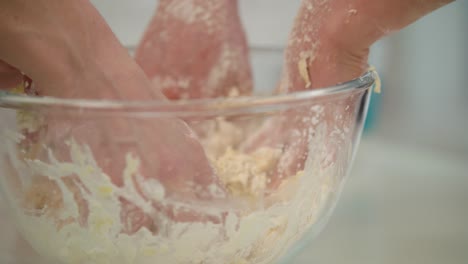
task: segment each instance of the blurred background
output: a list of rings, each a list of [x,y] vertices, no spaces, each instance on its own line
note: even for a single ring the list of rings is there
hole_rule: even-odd
[[[468,1],[458,1],[429,15],[408,28],[381,41],[373,47],[370,62],[379,70],[383,83],[383,94],[374,96],[366,129],[356,162],[336,210],[320,236],[305,248],[292,263],[385,263],[425,263],[468,263]],[[283,48],[300,0],[239,0],[243,19],[252,46],[278,50]],[[128,1],[124,0],[93,0],[124,45],[133,46],[137,43],[156,6],[155,0]],[[281,63],[276,52],[257,53],[252,59],[254,64],[266,70],[255,72],[256,85],[260,87],[273,87],[275,79],[263,74],[280,71]],[[10,230],[1,230],[3,238],[7,236]],[[0,244],[2,255],[6,249]]]

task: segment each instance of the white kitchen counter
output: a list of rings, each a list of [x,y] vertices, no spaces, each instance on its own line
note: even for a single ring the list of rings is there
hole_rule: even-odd
[[[455,155],[448,153],[434,152],[430,149],[413,148],[394,144],[373,138],[364,138],[352,174],[347,183],[337,208],[330,222],[319,237],[297,257],[294,263],[348,263],[383,263],[409,263],[413,264],[450,263],[466,263],[468,259],[468,204],[468,153]],[[0,227],[0,264],[43,264],[35,257],[17,257],[25,254],[24,245],[17,247],[16,235],[9,220],[3,219]],[[1,218],[5,218],[4,209]]]
[[[346,185],[338,206],[329,223],[319,237],[296,259],[295,263],[311,263],[382,264],[409,263],[413,264],[468,263],[468,153],[444,153],[433,150],[399,145],[368,138],[363,140],[354,169]]]

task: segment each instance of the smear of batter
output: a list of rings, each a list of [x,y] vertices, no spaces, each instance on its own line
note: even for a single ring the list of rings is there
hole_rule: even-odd
[[[139,157],[127,155],[126,167],[123,173],[124,185],[120,187],[114,185],[97,165],[91,149],[85,145],[79,145],[71,139],[69,145],[71,162],[60,162],[51,150],[48,162],[32,159],[22,159],[13,152],[9,152],[10,177],[18,177],[22,185],[17,193],[3,177],[1,183],[13,208],[19,229],[37,252],[46,257],[67,264],[91,263],[95,264],[166,263],[270,263],[303,235],[318,219],[326,202],[331,198],[336,184],[334,176],[340,169],[332,167],[327,170],[321,170],[315,155],[311,154],[304,171],[290,176],[272,196],[266,194],[269,178],[281,155],[281,149],[262,148],[250,153],[241,152],[238,147],[244,129],[233,122],[217,119],[217,125],[202,140],[214,168],[232,198],[223,204],[209,205],[197,204],[187,205],[167,197],[163,185],[150,177],[151,182],[138,175]],[[137,209],[148,213],[157,225],[157,231],[143,228],[132,234],[123,233],[121,228],[127,224],[121,220],[122,207],[121,196],[131,202]],[[219,223],[209,222],[177,222],[155,211],[152,202],[157,202],[166,206],[187,208],[217,216],[225,220]],[[14,150],[24,137],[21,133],[9,133],[8,149]],[[325,135],[318,135],[309,144],[318,145]],[[137,185],[146,187],[143,192],[137,189]],[[86,201],[87,207],[83,207],[82,201]],[[238,204],[239,199],[247,204]]]

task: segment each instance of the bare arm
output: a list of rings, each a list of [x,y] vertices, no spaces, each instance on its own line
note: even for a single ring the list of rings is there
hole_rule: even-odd
[[[292,32],[287,50],[287,69],[290,81],[287,87],[281,87],[282,91],[288,91],[301,90],[305,88],[317,88],[332,85],[358,77],[368,67],[367,60],[370,46],[379,39],[412,23],[418,19],[452,1],[453,0],[376,0],[372,1],[360,0],[303,0]],[[297,66],[301,63],[305,66],[311,81],[304,81],[304,70],[300,73]]]
[[[453,0],[383,0],[377,1],[355,0],[330,0],[331,10],[325,17],[331,17],[334,22],[327,28],[337,41],[344,43],[344,45],[350,45],[362,48],[368,47],[381,38],[391,33],[399,30],[411,24],[424,16],[449,3],[453,2]]]
[[[0,0],[0,60],[4,61],[5,72],[14,67],[26,73],[37,86],[40,95],[68,98],[144,100],[166,100],[158,90],[151,88],[151,82],[147,79],[145,74],[118,41],[104,20],[88,0]],[[140,160],[139,173],[146,178],[157,178],[164,186],[167,193],[185,195],[193,201],[199,197],[210,197],[206,189],[217,185],[218,181],[200,144],[186,124],[176,118],[155,118],[150,120],[115,116],[104,119],[82,118],[78,115],[71,115],[66,118],[56,118],[52,111],[44,116],[47,129],[42,139],[35,139],[46,145],[52,141],[57,153],[67,153],[69,148],[65,141],[71,139],[89,146],[98,165],[117,184],[122,184],[122,172],[125,168],[127,155],[132,154]],[[144,222],[150,218],[141,211],[137,217],[125,211],[121,215],[130,227],[128,232],[134,232],[143,226],[150,223]],[[47,156],[47,150],[37,154],[39,160]],[[186,186],[196,186],[193,192],[188,192]],[[187,217],[191,213],[187,213],[182,216]],[[125,138],[124,145],[121,138]]]
[[[42,94],[61,97],[100,98],[98,97],[113,98],[123,97],[128,98],[147,99],[151,97],[148,89],[149,83],[144,74],[120,44],[113,33],[98,12],[88,0],[63,1],[59,0],[1,0],[0,5],[0,34],[2,41],[0,41],[0,59],[30,76],[40,88]],[[139,89],[126,89],[127,86],[144,87]]]

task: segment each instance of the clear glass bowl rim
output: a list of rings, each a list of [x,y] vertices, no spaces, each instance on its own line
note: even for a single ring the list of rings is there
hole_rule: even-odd
[[[376,70],[369,70],[359,77],[349,81],[329,87],[296,92],[287,94],[273,95],[260,95],[246,97],[203,99],[198,99],[182,101],[172,101],[150,100],[146,101],[112,100],[66,99],[50,97],[36,97],[20,95],[0,91],[0,108],[27,109],[51,108],[83,112],[113,112],[139,114],[149,113],[153,115],[170,116],[185,116],[202,115],[207,114],[211,115],[216,114],[242,112],[260,112],[282,107],[292,107],[309,103],[313,100],[322,99],[332,95],[348,94],[354,92],[366,90],[374,86],[378,78]]]

